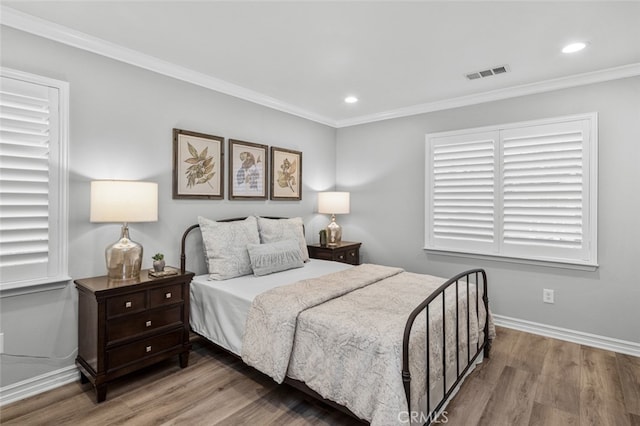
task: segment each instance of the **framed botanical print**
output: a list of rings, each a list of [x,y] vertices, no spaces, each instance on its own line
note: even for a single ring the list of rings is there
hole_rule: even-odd
[[[265,145],[242,141],[229,139],[229,200],[267,200],[267,165],[268,147]]]
[[[302,200],[302,152],[275,147],[271,147],[271,200]]]
[[[209,199],[218,200],[224,198],[224,138],[180,129],[173,129],[173,199]]]

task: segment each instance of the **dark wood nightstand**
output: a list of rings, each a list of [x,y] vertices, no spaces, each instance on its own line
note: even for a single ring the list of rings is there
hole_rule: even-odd
[[[310,258],[320,259],[334,261],[355,265],[360,265],[360,256],[359,252],[361,244],[362,243],[341,241],[338,246],[333,247],[327,246],[323,247],[318,244],[312,244],[307,246],[308,248]]]
[[[76,361],[83,383],[91,382],[95,389],[97,402],[106,400],[107,384],[119,377],[172,356],[179,355],[180,367],[187,367],[190,348],[189,337],[189,307],[190,283],[194,274],[189,272],[160,278],[149,277],[148,270],[142,270],[138,280],[114,282],[105,276],[74,280],[78,291],[78,354]]]

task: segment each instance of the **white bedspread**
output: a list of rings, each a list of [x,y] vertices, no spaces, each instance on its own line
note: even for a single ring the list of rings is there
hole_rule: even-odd
[[[402,424],[408,410],[401,377],[402,332],[408,315],[420,302],[447,280],[441,278],[404,272],[400,269],[374,265],[361,265],[351,269],[268,291],[255,298],[247,319],[242,355],[244,361],[281,382],[285,375],[303,382],[322,396],[348,408],[359,417],[379,426]],[[447,341],[446,360],[447,370],[455,370],[455,333],[442,333],[442,298],[433,301],[429,322],[430,336],[429,352],[431,377],[435,379],[430,388],[443,381],[442,339]],[[412,407],[425,407],[425,320],[422,312],[414,325],[410,342],[412,385]],[[479,325],[476,319],[474,303],[467,308],[466,289],[459,289],[462,299],[458,307],[458,321],[462,322],[470,310],[470,336],[473,346],[481,337],[485,314],[481,312]],[[446,330],[455,330],[456,307],[455,288],[445,294]],[[467,336],[466,330],[459,336],[461,360],[467,360],[466,346]],[[475,298],[475,285],[469,295]]]
[[[191,284],[190,311],[190,323],[192,330],[237,355],[241,354],[243,337],[246,318],[252,302],[257,295],[273,288],[351,268],[351,265],[340,263],[315,259],[311,259],[303,268],[299,268],[259,277],[249,275],[222,281],[209,280],[208,275],[201,275],[194,277]]]

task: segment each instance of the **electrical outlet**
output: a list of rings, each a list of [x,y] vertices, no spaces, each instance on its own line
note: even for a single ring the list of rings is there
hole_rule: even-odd
[[[543,289],[543,302],[545,303],[554,304],[554,290],[550,289]]]

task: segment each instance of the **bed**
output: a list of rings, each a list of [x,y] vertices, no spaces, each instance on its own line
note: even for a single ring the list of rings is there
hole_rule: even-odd
[[[371,425],[408,424],[431,424],[459,388],[464,379],[489,352],[494,331],[488,314],[487,277],[483,269],[466,271],[449,279],[407,272],[399,268],[368,264],[356,266],[314,259],[299,259],[296,254],[306,246],[303,226],[300,219],[257,218],[258,242],[253,232],[254,221],[250,217],[212,221],[199,217],[199,224],[189,227],[181,239],[181,271],[186,269],[186,239],[194,229],[201,229],[209,273],[196,276],[191,284],[191,327],[194,332],[242,359],[246,363],[281,383],[287,383]],[[215,256],[226,257],[216,264],[237,272],[249,247],[250,261],[254,261],[253,252],[281,244],[296,252],[295,267],[257,275],[240,272],[240,276],[221,277],[211,273],[218,260]],[[253,263],[256,272],[266,265]],[[278,227],[296,231],[284,234]],[[282,251],[278,251],[277,259],[283,259]],[[225,241],[238,240],[233,245]]]

